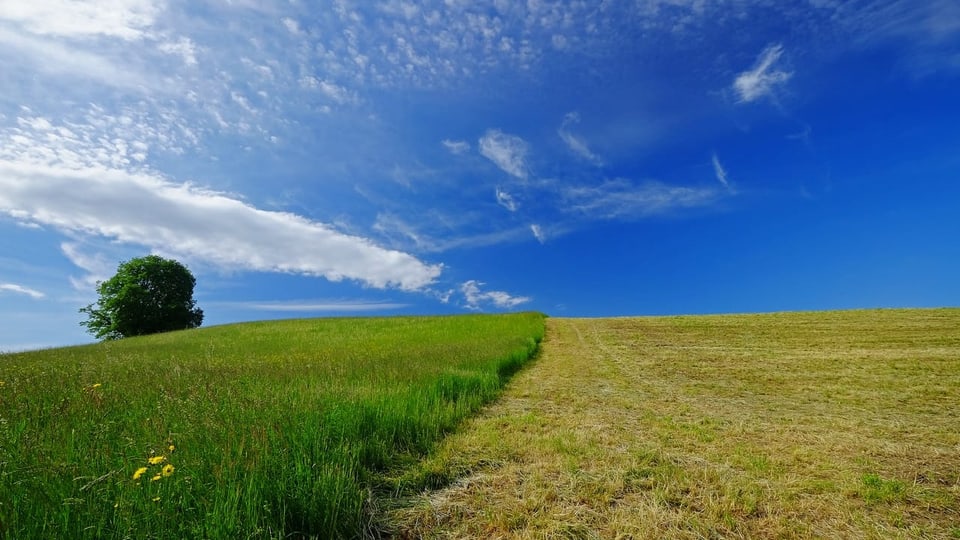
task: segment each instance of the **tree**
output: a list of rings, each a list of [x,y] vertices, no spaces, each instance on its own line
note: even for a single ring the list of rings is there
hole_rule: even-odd
[[[203,319],[203,311],[195,305],[193,295],[195,279],[188,269],[177,261],[151,255],[123,262],[119,265],[116,275],[106,281],[97,283],[98,301],[79,310],[88,315],[88,320],[81,322],[88,332],[99,338],[110,340],[126,337],[199,327]]]

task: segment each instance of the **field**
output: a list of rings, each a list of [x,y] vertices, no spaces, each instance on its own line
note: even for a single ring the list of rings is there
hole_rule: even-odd
[[[287,538],[311,535],[349,537],[375,532],[378,500],[402,489],[418,489],[403,473],[467,416],[497,395],[508,377],[530,358],[543,334],[543,315],[531,313],[495,316],[419,317],[307,320],[241,324],[142,337],[88,346],[0,355],[0,538]]]
[[[417,538],[960,538],[960,309],[940,309],[605,319],[546,319],[538,314],[303,320],[223,326],[80,347],[0,355],[0,538],[267,538],[387,536]],[[525,365],[542,338],[536,361]]]
[[[940,310],[890,310],[752,315],[611,319],[549,319],[539,359],[516,375],[501,398],[441,443],[410,477],[434,479],[435,490],[416,491],[387,511],[400,538],[960,538],[960,309]]]

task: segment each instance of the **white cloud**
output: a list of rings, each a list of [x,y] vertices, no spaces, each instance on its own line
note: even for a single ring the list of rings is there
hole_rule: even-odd
[[[0,0],[0,19],[16,23],[34,34],[77,38],[100,36],[112,37],[127,40],[137,40],[143,38],[162,10],[163,2],[147,0],[91,0],[87,1],[65,0],[24,1],[19,0]]]
[[[301,30],[298,22],[294,19],[288,17],[282,18],[282,23],[285,27],[290,33],[295,35],[300,34]]]
[[[398,15],[407,20],[417,19],[420,14],[420,9],[415,2],[408,2],[396,0],[388,0],[379,4],[378,8],[385,13],[393,15]]]
[[[582,158],[597,165],[601,164],[599,157],[591,151],[585,141],[581,138],[573,134],[570,130],[571,125],[579,123],[580,119],[578,112],[571,112],[566,114],[558,133],[561,138],[573,152]]]
[[[429,265],[406,253],[377,246],[368,239],[339,232],[331,226],[288,213],[261,210],[231,195],[181,183],[172,182],[147,169],[135,167],[113,156],[114,142],[59,138],[53,147],[46,135],[58,127],[52,126],[46,131],[31,132],[21,129],[0,133],[0,212],[25,222],[51,227],[81,237],[98,237],[141,246],[227,268],[321,276],[333,281],[351,279],[376,288],[395,287],[406,290],[419,290],[431,284],[441,273],[441,265]],[[63,251],[80,262],[77,252],[66,246]]]
[[[163,52],[168,54],[180,56],[186,65],[191,66],[197,65],[196,50],[196,45],[190,38],[182,37],[174,42],[164,42],[159,45],[159,49]]]
[[[340,233],[329,226],[287,213],[260,210],[225,194],[205,190],[186,184],[174,184],[154,175],[96,168],[76,170],[40,164],[0,162],[0,212],[19,213],[20,218],[66,231],[105,237],[125,243],[137,244],[208,262],[221,267],[322,276],[332,281],[354,279],[376,288],[395,287],[412,290],[429,285],[440,273],[441,267],[428,265],[405,253],[381,248],[364,238]]]
[[[516,202],[510,194],[499,187],[497,187],[495,191],[498,204],[503,207],[512,212],[516,211],[518,206]]]
[[[11,70],[19,66],[24,66],[32,72],[38,72],[48,75],[66,75],[86,80],[94,80],[107,86],[140,92],[147,88],[162,89],[163,85],[154,77],[142,72],[134,65],[119,65],[108,57],[76,47],[10,30],[0,25],[0,59],[4,59],[4,70]],[[13,81],[4,81],[5,85]]]
[[[562,195],[567,205],[566,210],[584,215],[591,219],[631,219],[666,213],[678,209],[706,206],[716,201],[720,194],[715,189],[672,186],[651,180],[638,186],[623,179],[608,180],[598,186],[572,186],[564,188]]]
[[[25,295],[35,299],[41,299],[45,297],[45,294],[34,289],[19,285],[10,283],[0,283],[0,294],[8,292]]]
[[[470,151],[471,146],[468,142],[459,140],[452,140],[446,139],[442,141],[443,146],[450,152],[455,155],[460,155]]]
[[[254,108],[246,97],[235,91],[232,91],[230,95],[232,101],[238,105],[243,109],[252,115],[258,114],[256,109]]]
[[[712,157],[712,163],[717,180],[727,189],[731,189],[730,185],[728,181],[728,176],[726,171],[720,162],[718,157],[716,153],[714,152],[711,157]]]
[[[16,119],[16,126],[0,131],[0,141],[7,146],[0,148],[0,159],[18,160],[27,159],[42,162],[55,162],[74,168],[99,165],[114,168],[125,168],[142,163],[155,151],[183,154],[187,148],[199,145],[198,135],[171,109],[148,111],[124,107],[112,115],[94,104],[86,110],[77,110],[56,127],[43,116],[21,116]]]
[[[470,309],[477,310],[481,309],[484,304],[491,304],[497,308],[506,309],[513,308],[517,306],[530,301],[530,297],[515,296],[503,291],[482,291],[481,287],[485,284],[475,280],[469,280],[461,285],[460,290],[464,297],[466,306]]]
[[[536,73],[544,60],[565,59],[580,62],[632,46],[627,36],[639,31],[655,40],[660,37],[675,39],[701,23],[715,23],[717,18],[731,18],[730,10],[724,3],[701,0],[648,0],[609,2],[570,0],[544,2],[540,0],[520,1],[497,0],[482,2],[451,0],[424,2],[386,0],[377,2],[335,2],[329,17],[316,17],[311,24],[328,25],[316,37],[319,52],[316,71],[343,81],[349,77],[359,84],[386,87],[444,87],[452,81],[465,81],[493,73]]]
[[[496,129],[491,129],[486,132],[484,136],[479,139],[479,149],[481,154],[490,160],[505,172],[518,178],[525,179],[528,174],[526,160],[529,145],[520,137],[504,133]]]
[[[87,275],[79,279],[72,276],[69,279],[74,288],[80,290],[88,290],[94,288],[97,283],[109,279],[115,270],[115,262],[112,266],[103,255],[97,254],[92,255],[84,252],[81,245],[76,242],[62,242],[60,251],[76,266],[87,271]]]
[[[381,234],[394,244],[403,244],[412,245],[416,249],[426,251],[432,251],[435,246],[432,240],[423,236],[417,229],[397,216],[390,213],[381,213],[377,215],[376,220],[372,227],[374,231],[376,231]]]
[[[792,72],[787,72],[780,70],[774,69],[774,65],[782,55],[783,51],[782,45],[777,44],[769,46],[761,53],[752,69],[739,74],[734,81],[733,87],[739,97],[739,102],[751,102],[766,96],[773,96],[777,86],[782,85],[792,76]]]
[[[530,227],[532,233],[539,243],[544,244],[546,240],[546,236],[542,229],[542,227],[538,224],[531,224]]]
[[[416,226],[392,213],[382,213],[378,215],[372,228],[384,238],[390,246],[420,253],[437,253],[455,249],[477,248],[491,246],[509,242],[519,241],[528,237],[530,231],[528,227],[519,227],[508,229],[495,229],[483,228],[483,230],[464,233],[460,227],[467,228],[463,223],[454,223],[464,215],[455,215],[428,212],[417,214],[415,220]]]
[[[305,76],[300,79],[301,86],[307,88],[317,90],[338,104],[344,104],[357,103],[359,100],[355,94],[346,88],[327,80],[322,80],[312,76]]]
[[[446,289],[448,290],[441,291],[433,290],[435,291],[430,291],[435,298],[439,301],[444,304],[449,304],[451,297],[457,292],[453,289]]]

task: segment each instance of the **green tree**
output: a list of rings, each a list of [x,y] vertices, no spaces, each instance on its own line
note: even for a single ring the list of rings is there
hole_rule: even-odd
[[[99,338],[110,340],[126,337],[199,327],[203,319],[203,311],[195,305],[193,297],[195,278],[186,267],[177,261],[151,255],[120,263],[116,275],[106,281],[98,282],[97,289],[100,300],[79,310],[88,316],[88,320],[81,322],[88,332]]]

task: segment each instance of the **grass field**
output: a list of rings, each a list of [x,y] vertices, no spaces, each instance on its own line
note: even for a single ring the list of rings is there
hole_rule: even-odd
[[[457,423],[497,395],[505,381],[530,357],[543,334],[543,315],[525,315],[303,320],[235,325],[150,336],[88,346],[0,355],[0,538],[285,538],[306,535],[357,537],[376,525],[374,512],[378,498],[398,489],[397,479]],[[404,484],[416,487],[411,476]]]
[[[500,399],[449,437],[409,476],[434,479],[437,489],[413,495],[389,512],[397,537],[462,538],[960,538],[960,309],[943,309],[617,319],[550,319],[539,359],[517,375]]]

